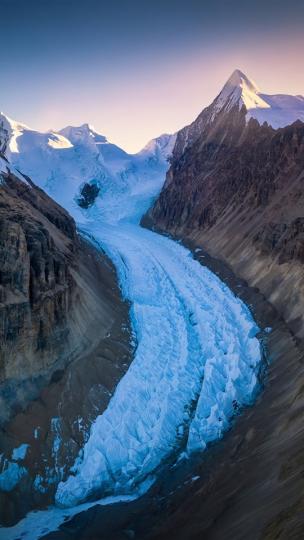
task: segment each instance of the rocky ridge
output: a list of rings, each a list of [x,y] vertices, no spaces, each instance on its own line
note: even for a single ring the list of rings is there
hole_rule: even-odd
[[[172,162],[164,187],[157,201],[144,222],[179,238],[188,239],[207,250],[210,254],[229,263],[237,274],[248,281],[250,285],[258,287],[280,312],[298,337],[304,338],[304,319],[303,315],[304,289],[303,261],[304,245],[303,225],[304,213],[304,124],[299,120],[290,125],[276,130],[265,122],[261,125],[255,118],[248,119],[246,105],[237,103],[228,108],[224,107],[214,115],[214,103],[204,110],[187,132],[187,127],[178,134]]]

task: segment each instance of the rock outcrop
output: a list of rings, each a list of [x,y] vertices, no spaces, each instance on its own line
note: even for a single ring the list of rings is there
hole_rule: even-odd
[[[12,405],[24,403],[34,390],[33,378],[43,378],[58,364],[64,364],[78,346],[70,324],[71,309],[79,300],[75,277],[77,252],[80,248],[73,219],[61,208],[28,179],[21,180],[8,168],[7,173],[3,172],[0,188],[0,287],[1,346],[0,379],[2,388],[1,413],[1,421],[7,416]],[[22,381],[22,391],[18,385]]]
[[[92,206],[94,203],[100,191],[100,187],[95,183],[85,183],[80,190],[80,194],[78,198],[77,199],[77,204],[82,208],[86,209]]]

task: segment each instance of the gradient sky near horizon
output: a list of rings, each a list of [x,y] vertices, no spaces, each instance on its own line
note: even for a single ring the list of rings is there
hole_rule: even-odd
[[[70,124],[77,125],[87,122],[93,124],[97,130],[128,151],[137,151],[150,139],[164,132],[173,132],[192,121],[202,109],[212,101],[234,69],[239,68],[266,93],[304,94],[304,4],[303,0],[203,0],[124,0],[0,0],[0,111],[39,130],[58,129]]]

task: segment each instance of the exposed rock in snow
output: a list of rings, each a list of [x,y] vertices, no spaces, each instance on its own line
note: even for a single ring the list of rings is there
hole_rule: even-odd
[[[87,209],[93,205],[100,191],[100,188],[97,183],[85,183],[83,187],[80,190],[80,194],[77,200],[78,204],[81,208]]]

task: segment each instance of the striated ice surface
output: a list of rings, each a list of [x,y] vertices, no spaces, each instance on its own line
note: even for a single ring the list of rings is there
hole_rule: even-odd
[[[178,448],[185,443],[189,452],[204,448],[207,443],[221,437],[235,411],[236,404],[245,404],[251,401],[257,384],[257,371],[260,360],[259,342],[255,336],[258,329],[247,307],[214,274],[194,260],[190,252],[176,242],[132,224],[116,227],[94,222],[86,229],[100,244],[115,263],[124,295],[132,304],[131,312],[132,322],[138,341],[135,357],[128,371],[120,382],[107,409],[94,423],[75,474],[59,484],[55,501],[64,507],[79,504],[94,494],[129,493]]]

